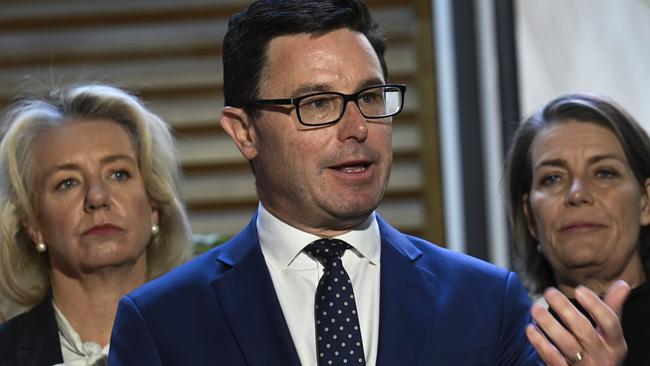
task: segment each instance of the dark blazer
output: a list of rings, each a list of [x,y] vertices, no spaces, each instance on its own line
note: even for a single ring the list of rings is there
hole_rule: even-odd
[[[50,297],[26,313],[10,319],[7,323],[0,324],[0,366],[50,366],[54,364],[63,362],[56,320]]]
[[[109,365],[122,365],[300,365],[299,360],[272,283],[258,240],[255,216],[247,227],[228,242],[127,295],[121,300],[112,334]],[[525,327],[530,321],[528,296],[514,274],[482,261],[438,247],[420,239],[402,234],[378,217],[381,238],[380,311],[377,365],[537,365],[540,361],[525,336]]]

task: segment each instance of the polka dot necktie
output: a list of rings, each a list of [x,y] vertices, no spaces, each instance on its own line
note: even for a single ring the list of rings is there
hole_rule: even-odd
[[[321,263],[324,268],[324,273],[320,279],[316,292],[315,305],[316,334],[318,347],[317,354],[319,366],[338,365],[365,365],[365,359],[355,300],[350,278],[342,265],[341,256],[351,246],[343,241],[335,239],[319,239],[305,247],[305,251]]]

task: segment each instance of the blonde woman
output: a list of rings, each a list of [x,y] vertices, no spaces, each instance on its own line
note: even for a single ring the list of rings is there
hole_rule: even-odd
[[[72,86],[56,90],[44,98],[21,101],[9,110],[4,120],[0,150],[0,299],[6,309],[28,310],[0,325],[0,365],[50,365],[55,364],[84,365],[105,364],[113,322],[119,298],[145,282],[160,275],[189,258],[191,251],[190,229],[178,189],[178,159],[168,125],[146,109],[137,98],[115,87],[93,84]],[[5,312],[0,318],[5,320],[12,315]]]

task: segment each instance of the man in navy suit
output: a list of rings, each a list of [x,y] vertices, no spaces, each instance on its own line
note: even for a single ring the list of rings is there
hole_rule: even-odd
[[[111,342],[110,365],[347,365],[536,365],[542,361],[526,338],[530,303],[515,274],[464,255],[445,250],[420,239],[397,232],[375,212],[388,184],[392,160],[391,132],[393,116],[401,111],[405,86],[387,83],[387,69],[384,59],[385,44],[364,3],[356,0],[258,1],[231,19],[223,46],[225,105],[220,122],[254,170],[260,208],[247,227],[225,244],[133,292],[121,300]],[[600,336],[567,302],[557,308],[573,331],[569,332],[544,314],[539,323],[557,347],[533,329],[529,329],[543,358],[553,364],[565,364],[564,356],[586,363],[598,351]],[[348,335],[328,343],[321,343],[331,329],[319,320],[324,308],[315,309],[321,299],[319,283],[335,269],[346,279],[343,288],[354,316],[340,321],[355,324]],[[328,265],[305,246],[322,240],[345,244]],[[607,332],[616,332],[616,316],[604,303],[592,299],[592,307],[612,323]],[[620,336],[602,348],[620,352]]]

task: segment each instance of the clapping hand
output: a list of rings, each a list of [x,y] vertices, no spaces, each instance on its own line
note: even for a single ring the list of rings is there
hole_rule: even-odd
[[[623,281],[616,281],[607,291],[603,300],[590,290],[582,286],[577,287],[575,291],[575,297],[578,302],[590,315],[595,322],[595,326],[558,290],[554,288],[547,289],[544,294],[544,298],[561,320],[561,323],[544,307],[540,305],[533,305],[531,313],[535,323],[528,326],[526,332],[529,340],[547,365],[556,366],[574,365],[585,366],[591,365],[604,366],[610,366],[621,365],[627,352],[627,346],[624,339],[620,318],[624,302],[630,292],[630,287]]]

